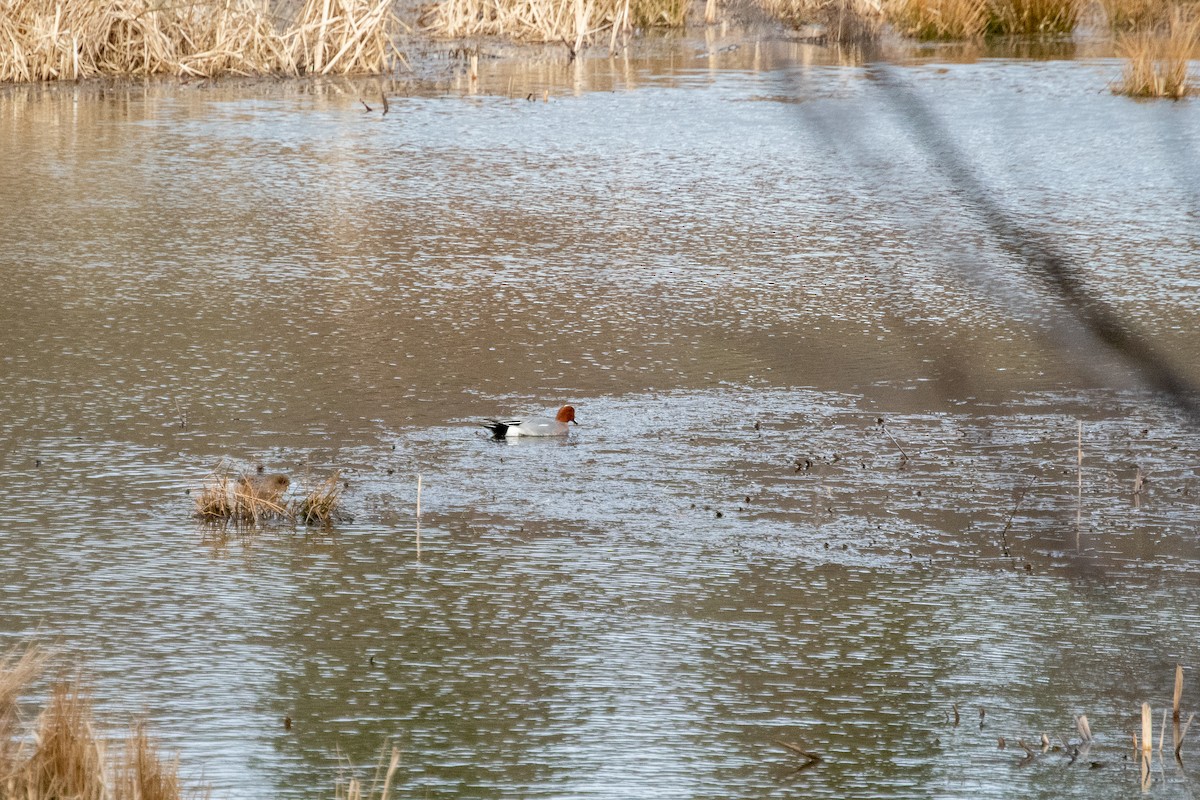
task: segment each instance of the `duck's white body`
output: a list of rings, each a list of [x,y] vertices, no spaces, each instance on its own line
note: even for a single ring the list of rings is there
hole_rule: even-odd
[[[535,417],[524,419],[500,420],[488,418],[482,425],[492,431],[495,438],[500,439],[522,436],[563,436],[568,435],[571,423],[576,424],[573,406],[563,406],[554,417]]]

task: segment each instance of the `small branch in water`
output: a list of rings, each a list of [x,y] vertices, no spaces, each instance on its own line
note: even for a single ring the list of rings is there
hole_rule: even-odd
[[[360,96],[360,102],[364,107],[366,112],[372,112],[373,110]]]
[[[1146,481],[1145,475],[1141,467],[1138,465],[1133,488],[1133,503],[1135,509],[1140,509],[1143,492]]]
[[[380,90],[380,97],[382,105],[382,116],[386,116],[390,109],[390,107],[385,93],[381,87]]]
[[[780,740],[774,740],[777,744],[806,759],[805,763],[799,766],[798,770],[802,770],[807,769],[823,761],[821,756],[813,752],[803,749],[800,745]]]
[[[886,434],[899,451],[902,457],[902,463],[907,461],[909,458],[906,452],[894,436],[887,427],[885,420],[880,416],[877,420],[881,430]]]
[[[418,474],[416,505],[416,538],[417,558],[420,559],[420,551],[421,545],[420,533],[421,501],[422,475]]]
[[[1180,755],[1183,742],[1192,721],[1196,714],[1193,711],[1189,716],[1182,729],[1177,740],[1175,750],[1175,756],[1178,761],[1181,757]]]
[[[1082,467],[1083,459],[1082,436],[1082,421],[1078,421],[1077,478],[1077,503],[1076,526],[1076,549],[1079,550],[1080,546],[1081,526],[1082,504]]]
[[[1010,530],[1024,498],[1033,485],[1036,480],[1036,475],[1031,475],[1028,482],[1024,487],[1015,488],[1013,492],[1014,499],[1014,503],[1004,527],[1002,531],[1002,554],[1006,557],[1011,557],[1011,553],[1007,541],[1007,534]]]

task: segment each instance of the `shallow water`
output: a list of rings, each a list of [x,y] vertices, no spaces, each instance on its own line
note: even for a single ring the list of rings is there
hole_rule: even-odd
[[[677,41],[619,59],[450,61],[431,83],[169,85],[0,91],[1,371],[0,634],[54,645],[91,668],[103,712],[117,721],[140,713],[218,797],[328,797],[341,755],[363,768],[390,742],[402,747],[401,795],[437,797],[1123,797],[1140,785],[1127,745],[1142,702],[1169,703],[1174,663],[1188,667],[1184,706],[1197,696],[1196,433],[1181,416],[1139,389],[1127,370],[1072,340],[1060,305],[1000,255],[862,63],[809,45],[731,36]],[[1073,61],[920,56],[901,71],[1015,219],[1085,265],[1088,283],[1193,378],[1197,372],[1193,104],[1137,104],[1104,91],[1120,67],[1081,48]],[[215,532],[193,523],[191,495],[222,460],[290,472],[296,485],[342,470],[353,520],[324,531]],[[482,416],[550,410],[570,400],[582,423],[567,441],[490,442],[474,423]],[[1083,712],[1098,739],[1075,763],[1053,751],[1026,764],[1016,739],[1071,738]],[[1183,767],[1155,767],[1152,793],[1186,796],[1196,757],[1185,743]],[[777,740],[799,743],[825,759],[804,772]],[[417,475],[422,482],[419,546],[415,515]],[[1137,469],[1150,479],[1135,503]]]

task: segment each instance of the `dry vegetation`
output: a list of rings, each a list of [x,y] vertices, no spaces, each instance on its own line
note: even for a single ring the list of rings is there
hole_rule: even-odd
[[[501,35],[532,42],[564,42],[574,52],[606,33],[612,41],[618,33],[637,27],[662,26],[680,26],[685,22],[691,0],[440,0],[422,19],[422,25],[431,35],[447,38],[487,35]]]
[[[19,653],[13,651],[0,658],[0,797],[27,800],[173,800],[186,796],[178,777],[178,761],[164,759],[142,725],[136,726],[129,738],[109,752],[110,741],[98,734],[90,697],[79,679],[53,681],[48,702],[38,717],[27,725],[22,719],[17,703],[19,697],[29,692],[45,661],[42,653],[34,647]]]
[[[921,39],[936,40],[972,39],[988,35],[1017,35],[1068,34],[1075,28],[1082,6],[1082,0],[891,0],[887,7],[889,19],[901,33]]]
[[[1189,62],[1200,50],[1200,14],[1195,7],[1177,7],[1171,10],[1165,20],[1143,20],[1135,32],[1118,34],[1117,45],[1119,54],[1126,59],[1121,80],[1114,87],[1115,92],[1136,97],[1161,97],[1178,99],[1195,92],[1196,88],[1189,72]]]
[[[220,465],[210,476],[195,499],[197,517],[209,523],[256,527],[271,523],[318,525],[328,526],[342,518],[339,510],[343,485],[340,474],[336,472],[324,481],[309,488],[298,497],[290,498],[285,497],[291,482],[285,475],[243,472],[235,478],[227,465]]]
[[[375,73],[387,71],[399,55],[393,43],[401,25],[390,0],[308,0],[281,27],[277,22],[284,18],[261,0],[181,0],[167,4],[159,0],[0,0],[0,81],[74,80],[102,75],[141,76],[162,75],[201,76],[283,74]]]

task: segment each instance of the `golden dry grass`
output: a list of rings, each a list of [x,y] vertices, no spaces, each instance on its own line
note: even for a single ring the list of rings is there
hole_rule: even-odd
[[[1167,22],[1127,34],[1118,35],[1117,52],[1126,60],[1121,79],[1113,88],[1113,92],[1136,97],[1178,99],[1197,91],[1188,63],[1200,49],[1200,15],[1195,8],[1174,8]]]
[[[620,32],[636,27],[684,25],[691,0],[438,0],[422,18],[421,23],[426,32],[437,38],[458,38],[474,36],[504,36],[531,42],[563,42],[574,52],[605,34],[614,37]]]
[[[814,26],[813,31],[819,31],[822,38],[841,43],[861,42],[877,38],[882,28],[884,20],[883,8],[873,0],[759,0],[758,5],[768,14],[797,29]]]
[[[987,31],[991,17],[990,0],[891,0],[885,7],[888,18],[896,29],[905,35],[924,40],[949,40],[972,39],[980,37]]]
[[[355,777],[351,777],[344,783],[339,780],[335,787],[335,800],[389,800],[393,787],[393,781],[400,762],[400,752],[398,748],[393,747],[385,763],[386,751],[382,753],[370,786],[364,787],[363,783]]]
[[[1050,35],[1069,34],[1074,30],[1083,6],[1083,0],[993,0],[988,32],[1000,35]]]
[[[399,55],[393,42],[401,26],[389,0],[308,0],[290,22],[280,27],[275,21],[283,17],[262,0],[183,0],[167,3],[157,0],[0,0],[0,82],[74,80],[103,75],[136,76],[166,75],[197,76],[329,73],[343,74],[387,72]]]
[[[256,527],[273,523],[320,525],[327,526],[343,518],[340,509],[343,486],[340,474],[336,472],[324,481],[306,488],[301,496],[289,499],[286,494],[291,482],[285,475],[256,472],[244,472],[234,478],[228,465],[222,462],[209,477],[195,497],[195,514],[201,520],[212,524]]]
[[[924,40],[958,40],[973,39],[988,35],[1049,35],[1068,34],[1075,28],[1082,6],[1082,0],[889,0],[886,9],[889,20],[903,34]]]
[[[50,685],[48,702],[38,717],[26,725],[17,711],[16,698],[30,693],[45,661],[41,651],[30,647],[22,652],[12,651],[0,658],[0,797],[27,800],[176,800],[185,794],[178,777],[177,762],[164,760],[142,726],[136,727],[131,737],[110,756],[107,738],[98,733],[90,695],[79,678],[59,679]]]
[[[317,525],[328,526],[339,519],[339,509],[343,485],[340,474],[335,473],[323,482],[310,489],[293,507],[295,516],[299,521],[307,525]]]

